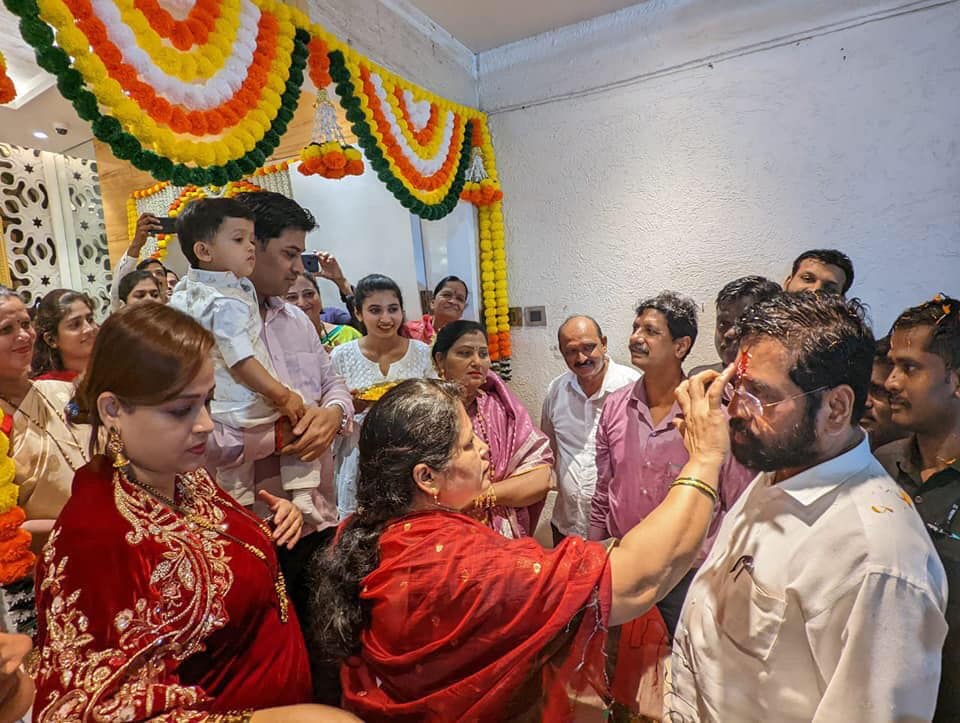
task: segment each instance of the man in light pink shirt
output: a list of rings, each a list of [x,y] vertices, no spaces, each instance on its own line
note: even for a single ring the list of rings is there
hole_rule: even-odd
[[[604,403],[596,434],[597,485],[591,508],[589,537],[593,540],[621,537],[661,503],[689,456],[673,420],[682,414],[674,392],[685,377],[681,367],[697,336],[696,306],[692,300],[672,292],[662,292],[659,296],[640,302],[629,343],[632,363],[644,372],[637,382],[611,393]],[[658,606],[671,635],[674,631],[689,583],[708,553],[724,514],[753,478],[753,474],[731,457],[721,471],[720,486],[721,503],[693,568]]]
[[[336,373],[313,325],[303,312],[282,299],[303,268],[301,258],[307,233],[317,227],[313,216],[294,201],[280,194],[265,191],[241,194],[235,198],[252,211],[255,217],[256,265],[250,279],[256,291],[263,320],[263,338],[280,381],[299,392],[307,404],[306,414],[291,432],[288,425],[283,437],[284,447],[278,451],[276,434],[239,434],[217,424],[208,447],[208,465],[219,467],[250,459],[255,460],[253,492],[240,503],[253,505],[256,491],[264,489],[275,495],[289,498],[280,485],[279,452],[296,455],[305,462],[316,461],[320,464],[322,481],[312,495],[315,512],[304,528],[305,535],[293,549],[279,551],[292,600],[302,609],[303,587],[302,572],[311,554],[331,537],[338,521],[333,472],[334,466],[330,448],[339,433],[348,432],[353,413],[352,397],[344,380]]]

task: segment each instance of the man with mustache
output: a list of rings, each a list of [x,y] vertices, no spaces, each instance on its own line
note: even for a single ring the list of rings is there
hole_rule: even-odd
[[[890,340],[888,336],[877,340],[877,348],[874,358],[866,407],[860,426],[868,433],[871,449],[875,451],[883,446],[908,436],[908,432],[892,421],[890,403],[890,394],[885,388],[885,383],[893,368],[888,356],[890,348]]]
[[[910,436],[879,448],[876,453],[878,460],[911,497],[933,540],[947,573],[950,591],[946,615],[949,631],[943,651],[942,677],[934,720],[947,722],[960,720],[960,520],[955,519],[960,508],[960,300],[939,296],[933,300],[907,310],[894,323],[890,339],[889,359],[893,367],[885,382],[893,423],[910,432]]]
[[[541,428],[550,439],[556,461],[558,495],[552,521],[555,544],[568,535],[587,536],[591,504],[596,486],[595,435],[603,402],[612,392],[636,381],[640,376],[637,371],[613,361],[607,354],[607,340],[598,324],[593,318],[581,315],[568,318],[558,329],[559,349],[569,370],[551,381],[542,409]]]
[[[758,302],[767,300],[782,292],[781,286],[772,281],[760,276],[753,275],[739,278],[726,284],[718,294],[715,302],[716,320],[714,339],[715,346],[720,362],[716,364],[699,367],[690,372],[691,376],[703,371],[712,370],[720,372],[735,360],[737,352],[736,331],[736,321],[746,309]]]
[[[596,434],[597,485],[590,512],[589,538],[594,541],[620,537],[646,517],[661,503],[689,456],[674,421],[681,413],[675,392],[685,377],[682,366],[697,336],[697,306],[691,299],[666,290],[655,297],[643,301],[638,305],[629,344],[632,363],[644,373],[640,380],[611,394],[603,404]],[[658,605],[669,633],[673,634],[687,588],[698,566],[706,557],[723,516],[752,477],[752,473],[734,460],[728,460],[720,476],[720,507],[692,570]]]
[[[665,688],[664,719],[671,721],[876,721],[931,720],[940,674],[940,649],[947,631],[944,615],[947,593],[944,570],[912,504],[874,458],[859,424],[866,402],[875,344],[860,304],[837,295],[804,293],[783,295],[750,308],[740,320],[740,353],[728,391],[732,453],[740,462],[761,471],[727,515],[711,553],[691,585],[674,642],[671,675]]]

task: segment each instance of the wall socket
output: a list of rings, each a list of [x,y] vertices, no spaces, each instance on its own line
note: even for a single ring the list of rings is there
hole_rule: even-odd
[[[531,306],[523,308],[525,325],[530,326],[546,326],[547,322],[545,308],[544,306]]]
[[[523,327],[523,311],[522,307],[509,307],[508,312],[509,322],[512,327]]]

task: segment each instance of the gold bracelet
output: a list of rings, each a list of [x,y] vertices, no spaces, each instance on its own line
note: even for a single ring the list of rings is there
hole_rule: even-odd
[[[495,490],[492,483],[486,490],[476,497],[473,503],[474,508],[478,510],[487,510],[491,509],[497,505],[497,499]]]
[[[690,486],[700,491],[709,496],[714,504],[718,504],[719,498],[716,490],[699,479],[691,477],[679,477],[670,485],[670,489],[677,486]]]

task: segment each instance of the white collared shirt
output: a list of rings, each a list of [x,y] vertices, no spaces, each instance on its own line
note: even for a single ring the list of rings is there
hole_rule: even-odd
[[[726,516],[711,553],[690,586],[674,641],[671,678],[666,685],[664,721],[768,721],[787,722],[930,720],[936,704],[942,647],[947,629],[944,614],[947,596],[945,573],[922,522],[909,499],[872,456],[866,438],[852,450],[773,486],[769,472],[758,476]]]
[[[245,429],[275,421],[279,415],[267,399],[245,386],[233,377],[229,369],[247,358],[254,357],[275,380],[277,375],[262,336],[263,323],[255,290],[248,278],[239,278],[231,272],[210,271],[191,268],[177,285],[168,305],[189,315],[213,334],[216,344],[213,355],[216,386],[210,412],[214,420],[228,426]]]
[[[595,492],[597,477],[595,439],[600,413],[605,399],[612,392],[640,379],[640,373],[632,368],[618,364],[609,358],[601,388],[589,398],[584,393],[576,376],[570,370],[554,379],[549,386],[542,408],[541,428],[549,437],[555,454],[558,494],[552,522],[562,534],[587,537],[591,504]]]

